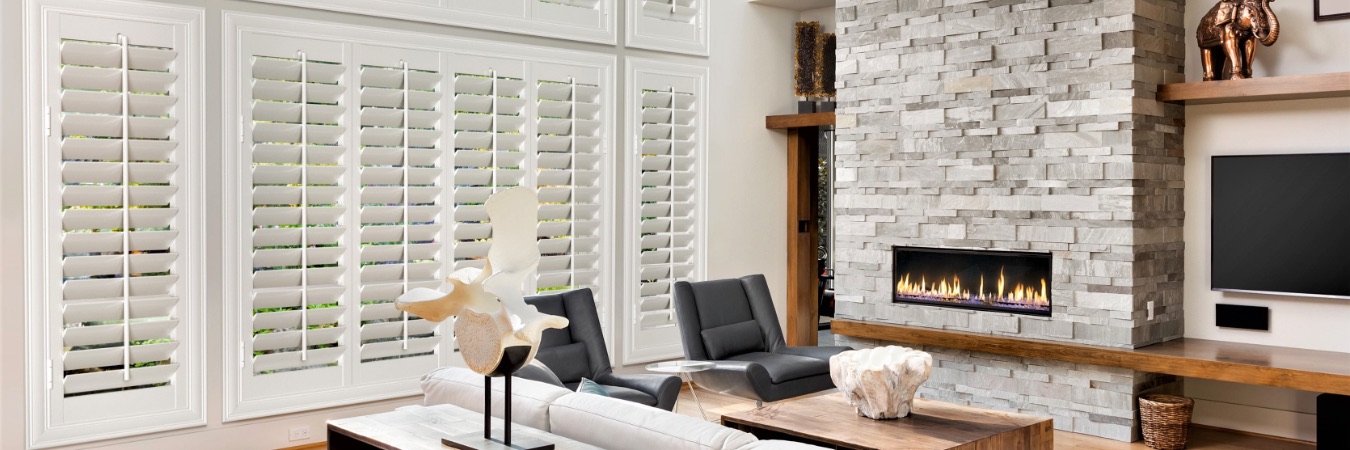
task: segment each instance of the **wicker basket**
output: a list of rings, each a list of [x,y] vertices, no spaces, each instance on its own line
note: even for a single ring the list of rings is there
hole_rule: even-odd
[[[1148,447],[1156,449],[1169,450],[1185,449],[1188,437],[1188,429],[1190,424],[1194,403],[1192,399],[1177,396],[1160,394],[1152,394],[1139,397],[1140,414],[1145,442]]]

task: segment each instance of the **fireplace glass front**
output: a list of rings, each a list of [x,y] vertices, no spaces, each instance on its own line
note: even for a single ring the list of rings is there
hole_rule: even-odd
[[[896,246],[893,250],[893,302],[908,303],[1045,316],[1051,316],[1051,255],[1047,253],[953,249]]]

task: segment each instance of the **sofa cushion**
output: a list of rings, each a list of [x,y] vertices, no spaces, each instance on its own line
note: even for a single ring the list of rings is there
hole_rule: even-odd
[[[757,440],[753,435],[694,418],[613,398],[574,393],[556,399],[550,407],[550,432],[598,447],[612,449],[629,449],[640,443],[642,448],[670,450],[728,450],[739,449]]]
[[[546,364],[556,377],[565,384],[578,382],[584,377],[592,377],[588,354],[584,341],[538,350],[536,358]]]
[[[431,371],[422,378],[422,389],[424,393],[424,405],[450,404],[477,412],[481,414],[484,408],[484,377],[466,368],[458,367],[445,367]],[[513,422],[547,431],[549,430],[549,404],[559,398],[572,393],[570,390],[544,383],[515,377],[512,388],[512,396]],[[505,383],[500,378],[493,381],[492,413],[494,417],[501,417],[505,409],[504,390]]]
[[[754,362],[759,364],[765,368],[774,384],[778,384],[793,380],[829,373],[829,361],[795,355],[761,352],[754,352],[732,356],[726,360]]]
[[[760,327],[756,321],[750,320],[733,324],[702,330],[701,335],[703,339],[704,345],[710,359],[717,360],[722,360],[735,355],[752,352],[760,352],[764,350],[763,340]]]

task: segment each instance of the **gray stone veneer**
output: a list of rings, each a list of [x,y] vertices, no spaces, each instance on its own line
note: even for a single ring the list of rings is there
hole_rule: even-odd
[[[836,153],[835,234],[837,317],[1131,349],[1182,336],[1182,153],[1183,107],[1154,101],[1158,83],[1179,79],[1184,65],[1183,2],[1178,0],[986,0],[840,0],[837,4],[839,100]],[[1056,417],[1056,428],[1127,440],[1136,428],[1134,395],[1171,379],[1132,371],[930,348],[937,360],[934,379],[923,388],[926,396]],[[1051,318],[891,303],[891,247],[897,245],[1053,252],[1052,313]],[[1153,302],[1155,318],[1148,320],[1147,303]]]

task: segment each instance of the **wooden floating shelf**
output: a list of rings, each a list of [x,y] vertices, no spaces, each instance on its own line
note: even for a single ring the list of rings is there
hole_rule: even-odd
[[[928,345],[998,354],[1090,364],[1246,384],[1271,386],[1344,395],[1350,395],[1350,353],[1335,352],[1183,338],[1135,349],[1110,348],[1068,343],[840,319],[830,322],[834,334],[896,342],[913,345]]]
[[[1287,100],[1344,97],[1350,96],[1350,72],[1254,78],[1250,79],[1164,84],[1159,87],[1157,99],[1162,101],[1182,103],[1188,105]]]
[[[823,112],[819,113],[812,113],[766,116],[766,128],[771,129],[785,129],[809,127],[831,126],[835,125],[835,112]]]

